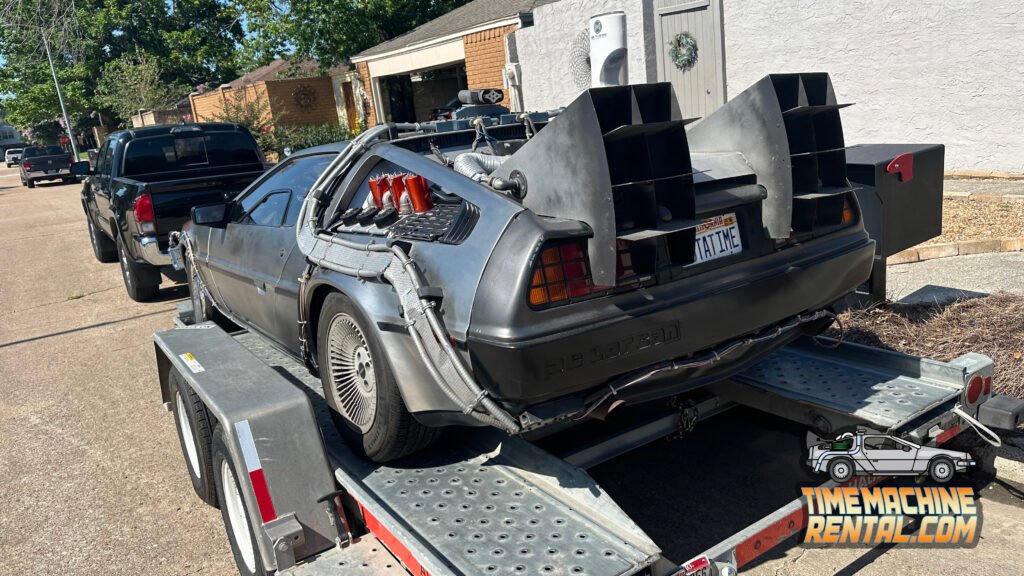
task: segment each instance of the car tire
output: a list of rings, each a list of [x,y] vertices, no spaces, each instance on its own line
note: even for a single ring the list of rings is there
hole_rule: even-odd
[[[92,218],[87,211],[86,215],[89,235],[92,248],[95,258],[102,263],[112,263],[118,261],[118,253],[116,243],[97,229],[93,222]]]
[[[172,368],[169,374],[168,392],[170,397],[181,449],[193,488],[197,496],[209,505],[217,507],[217,491],[215,486],[211,454],[212,442],[212,423],[208,412],[204,403],[176,369]]]
[[[335,425],[348,444],[358,453],[375,462],[388,462],[413,453],[427,446],[440,435],[439,429],[424,426],[411,415],[405,405],[383,349],[360,310],[345,296],[337,292],[327,295],[320,314],[317,341],[321,379]]]
[[[264,566],[239,479],[239,470],[245,471],[236,465],[231,456],[223,430],[218,424],[214,429],[212,443],[212,456],[214,480],[222,517],[234,559],[240,574],[244,576],[268,576],[272,574]]]
[[[840,484],[847,482],[855,475],[854,463],[849,458],[841,457],[831,461],[828,466],[828,471],[831,479]]]
[[[117,251],[122,273],[123,280],[128,294],[131,299],[138,302],[143,302],[153,298],[159,293],[160,271],[154,267],[137,262],[129,256],[122,238],[119,234],[116,241]]]
[[[929,476],[934,482],[942,484],[949,482],[955,474],[955,466],[949,458],[943,457],[936,457],[929,462],[928,471]]]
[[[25,184],[28,188],[32,189],[35,188],[35,182],[31,179],[27,179],[26,183]]]

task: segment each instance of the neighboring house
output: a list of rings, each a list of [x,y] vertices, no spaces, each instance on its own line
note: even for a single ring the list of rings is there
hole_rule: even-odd
[[[672,81],[684,117],[703,117],[768,73],[807,71],[830,72],[839,101],[857,104],[842,111],[847,144],[878,142],[925,142],[946,144],[946,170],[988,170],[1024,173],[1024,98],[1020,97],[1020,70],[1024,69],[1024,27],[1019,0],[971,0],[955,3],[925,0],[895,4],[870,0],[822,0],[814,3],[759,0],[562,0],[537,6],[532,12],[533,26],[517,30],[506,41],[519,66],[524,109],[548,109],[566,105],[586,86],[589,17],[611,11],[626,12],[629,82]],[[697,59],[691,69],[681,70],[671,56],[672,42],[682,39],[697,45]]]
[[[24,143],[18,130],[9,124],[0,121],[0,153],[9,148],[23,147]]]
[[[506,38],[513,32],[532,23],[531,11],[556,0],[474,0],[423,25],[354,56],[352,60],[358,71],[365,100],[368,125],[372,125],[380,121],[407,122],[428,120],[434,109],[441,108],[455,98],[460,89],[499,88],[505,89],[508,106],[508,92],[504,77],[507,58]]]
[[[357,122],[356,105],[352,84],[354,76],[344,64],[328,70],[329,75],[320,75],[316,61],[307,60],[297,63],[279,59],[256,69],[234,80],[209,91],[190,95],[190,99],[193,119],[198,122],[215,121],[223,114],[225,103],[239,100],[260,102],[270,116],[265,120],[284,125],[317,125],[342,123],[350,128],[355,128]]]
[[[157,110],[139,110],[137,114],[132,115],[131,120],[133,128],[137,128],[161,124],[178,123],[191,120],[192,116],[191,102],[189,98],[183,98],[172,108]]]

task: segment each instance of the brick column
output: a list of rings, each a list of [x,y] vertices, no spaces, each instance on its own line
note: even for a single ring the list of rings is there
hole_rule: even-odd
[[[503,87],[503,79],[502,72],[506,64],[505,55],[505,37],[516,30],[515,25],[491,29],[467,35],[463,37],[465,53],[465,61],[468,89],[497,88],[502,89],[505,94],[504,105],[508,105],[508,93]]]

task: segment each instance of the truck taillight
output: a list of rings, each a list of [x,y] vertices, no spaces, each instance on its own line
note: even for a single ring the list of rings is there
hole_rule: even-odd
[[[30,171],[30,162],[28,161],[24,161],[22,165],[25,171]]]
[[[74,156],[73,155],[69,155],[68,158],[68,163],[71,164],[75,162],[76,161]]]
[[[155,212],[151,196],[147,193],[139,196],[135,201],[133,207],[136,222],[141,233],[149,235],[156,233],[156,221]]]
[[[542,307],[556,304],[589,295],[594,292],[594,288],[587,258],[585,239],[553,242],[544,245],[534,264],[529,293],[529,303],[535,307]]]

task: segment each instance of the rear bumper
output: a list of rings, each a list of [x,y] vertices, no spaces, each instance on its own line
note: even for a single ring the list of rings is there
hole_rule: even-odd
[[[146,262],[155,266],[172,266],[172,260],[167,251],[161,249],[157,236],[142,236],[137,238],[139,248],[138,255]]]
[[[691,357],[740,337],[765,329],[805,312],[823,309],[852,291],[870,275],[875,244],[861,231],[841,238],[824,239],[688,279],[592,303],[581,302],[579,324],[571,329],[523,339],[481,338],[479,334],[470,337],[469,346],[478,378],[498,400],[514,411],[593,389],[620,376],[667,360]],[[674,394],[723,379],[802,335],[819,331],[828,323],[827,319],[788,330],[773,339],[741,346],[709,366],[668,372],[618,395],[622,400],[643,401]]]
[[[34,171],[26,172],[26,179],[29,179],[37,181],[42,180],[53,180],[67,178],[72,176],[69,168],[61,168],[54,173],[50,173],[47,171]]]

